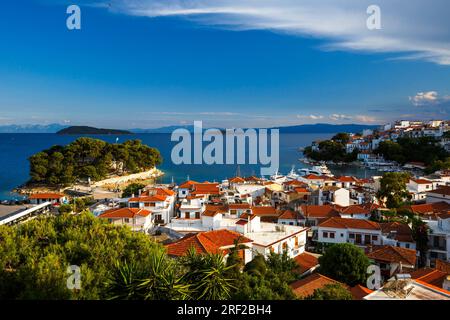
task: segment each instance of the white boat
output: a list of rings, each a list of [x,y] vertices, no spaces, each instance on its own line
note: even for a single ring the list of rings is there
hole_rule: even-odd
[[[295,165],[293,165],[291,171],[288,173],[287,178],[291,180],[296,180],[300,178],[302,176],[298,174],[295,171]]]
[[[307,174],[323,175],[333,176],[332,172],[330,171],[326,165],[321,165],[319,166],[314,166],[311,168],[303,168],[298,170],[302,176],[309,175]]]
[[[277,183],[282,183],[289,179],[287,177],[283,175],[278,172],[278,168],[274,175],[270,176],[270,180],[271,180]]]

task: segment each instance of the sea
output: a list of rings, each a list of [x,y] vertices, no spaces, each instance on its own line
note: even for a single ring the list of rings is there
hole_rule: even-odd
[[[66,145],[80,137],[73,135],[59,135],[51,133],[40,133],[36,134],[26,133],[0,133],[0,200],[19,200],[24,198],[11,191],[29,179],[29,165],[28,158],[38,152],[56,145]],[[179,183],[189,179],[199,181],[218,181],[235,176],[239,171],[241,176],[247,176],[251,175],[260,176],[260,166],[247,164],[233,165],[182,164],[177,165],[171,161],[172,148],[179,142],[171,140],[171,133],[147,133],[145,134],[121,135],[83,135],[83,137],[90,137],[103,140],[110,143],[123,142],[127,140],[138,139],[147,145],[158,149],[163,157],[163,163],[158,168],[165,172],[164,176],[159,179],[159,183]],[[280,156],[279,163],[279,173],[287,174],[294,166],[296,170],[308,166],[298,160],[304,156],[299,148],[310,145],[313,140],[328,139],[332,137],[333,133],[316,133],[312,134],[298,133],[280,133],[280,139],[279,152]],[[351,175],[362,178],[371,176],[375,172],[360,167],[352,166],[329,166],[334,175]]]

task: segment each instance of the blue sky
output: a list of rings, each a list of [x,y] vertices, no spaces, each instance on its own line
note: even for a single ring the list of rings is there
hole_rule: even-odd
[[[404,0],[378,1],[382,14],[382,30],[366,30],[368,0],[323,1],[320,8],[315,1],[304,0],[180,1],[141,0],[81,1],[25,0],[3,3],[0,14],[0,124],[53,123],[81,124],[120,128],[147,128],[181,124],[192,124],[194,120],[203,120],[206,126],[235,127],[261,127],[310,123],[383,123],[393,119],[446,118],[450,103],[450,20],[444,13],[450,11],[450,5],[443,1],[412,1],[406,9]],[[81,9],[81,30],[67,30],[66,25],[66,9],[69,4],[78,4]]]

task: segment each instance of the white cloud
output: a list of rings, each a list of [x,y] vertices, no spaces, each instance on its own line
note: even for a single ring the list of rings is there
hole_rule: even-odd
[[[414,97],[409,97],[409,100],[416,106],[428,106],[437,105],[447,101],[450,101],[450,96],[445,96],[441,97],[438,93],[437,91],[430,91],[426,92],[421,92],[417,93]]]
[[[449,4],[447,0],[377,0],[376,4],[381,8],[381,30],[368,30],[366,23],[368,16],[366,12],[368,6],[373,4],[373,0],[215,0],[110,0],[109,10],[134,15],[151,17],[170,16],[182,16],[196,21],[202,24],[237,30],[264,29],[296,35],[317,37],[328,41],[324,48],[334,50],[351,50],[373,52],[385,52],[400,53],[395,59],[420,59],[450,66],[450,19],[448,18]]]
[[[376,118],[376,117],[364,115],[358,115],[354,117],[355,120],[359,122],[368,123],[376,123],[380,121]]]
[[[316,115],[312,114],[310,115],[297,115],[297,118],[300,119],[306,119],[315,120],[319,120],[324,118],[324,116],[320,115]]]
[[[332,120],[335,121],[347,120],[351,120],[352,118],[351,116],[342,114],[332,114],[328,117]]]

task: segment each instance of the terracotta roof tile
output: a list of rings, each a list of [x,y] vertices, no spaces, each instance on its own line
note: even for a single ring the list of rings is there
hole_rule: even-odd
[[[313,273],[315,274],[310,275],[291,284],[290,286],[296,296],[300,298],[304,298],[309,296],[313,294],[316,289],[322,288],[326,285],[331,284],[343,284],[341,283],[318,273]]]
[[[65,195],[64,194],[54,193],[36,193],[29,196],[29,199],[59,199],[65,197]]]
[[[372,252],[367,254],[368,257],[375,260],[389,263],[396,262],[398,263],[401,262],[404,264],[415,266],[416,262],[416,250],[408,249],[399,247],[389,246],[384,246]]]
[[[373,291],[365,287],[358,284],[358,285],[355,286],[349,289],[352,295],[354,300],[363,300],[364,297],[373,292]]]
[[[355,219],[343,218],[333,217],[319,224],[319,227],[324,227],[342,229],[355,229],[376,230],[381,230],[380,225],[376,222],[360,219]]]
[[[152,213],[151,212],[151,211],[143,209],[135,208],[113,208],[115,209],[111,209],[104,212],[97,217],[102,218],[109,218],[113,219],[116,218],[118,219],[123,218],[133,218],[138,215],[141,216],[147,216]]]
[[[319,265],[318,258],[315,256],[306,252],[305,252],[293,258],[299,267],[296,271],[297,271],[301,274]]]
[[[188,235],[177,241],[166,245],[167,250],[169,255],[174,256],[184,256],[192,246],[198,254],[212,253],[223,253],[224,251],[223,247],[232,246],[239,238],[239,243],[250,243],[253,241],[236,232],[225,229],[217,230]]]

